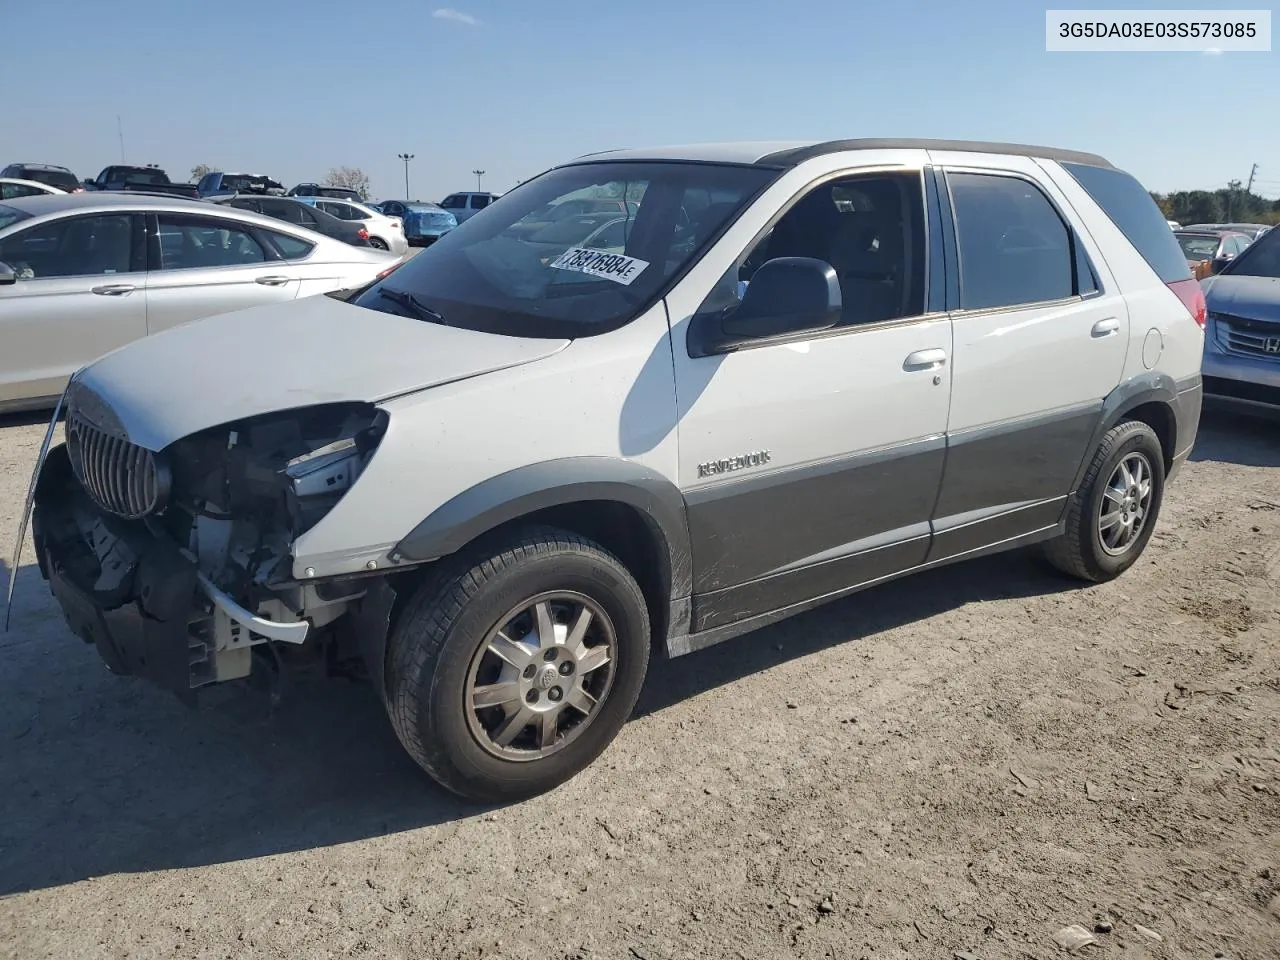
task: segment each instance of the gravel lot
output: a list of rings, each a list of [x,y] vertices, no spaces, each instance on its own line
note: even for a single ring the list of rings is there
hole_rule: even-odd
[[[1280,425],[1207,414],[1194,460],[1170,489],[1158,532],[1142,562],[1116,583],[1086,589],[1056,577],[1027,553],[987,559],[892,584],[654,670],[636,716],[597,765],[552,795],[511,808],[477,811],[445,797],[407,761],[370,692],[349,682],[299,682],[275,710],[252,689],[216,690],[195,713],[143,683],[108,676],[94,651],[68,633],[33,565],[21,569],[12,629],[0,641],[0,955],[18,958],[146,957],[639,958],[1066,957],[1054,935],[1073,923],[1098,932],[1089,956],[1274,958],[1280,955],[1280,595]],[[43,425],[10,420],[0,430],[0,534],[12,536]]]

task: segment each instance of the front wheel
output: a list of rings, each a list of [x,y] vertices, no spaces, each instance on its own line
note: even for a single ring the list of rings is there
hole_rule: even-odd
[[[470,799],[488,802],[511,801],[542,793],[564,782],[592,762],[618,733],[634,706],[646,672],[650,644],[648,615],[644,597],[634,578],[618,559],[595,543],[563,530],[540,528],[477,548],[445,566],[421,586],[388,638],[387,709],[400,741],[418,764],[447,789]]]
[[[1161,508],[1165,476],[1163,453],[1159,440],[1150,426],[1137,420],[1120,423],[1103,437],[1083,481],[1068,507],[1065,533],[1046,544],[1046,554],[1051,563],[1069,575],[1100,583],[1117,577],[1137,561],[1151,537]]]

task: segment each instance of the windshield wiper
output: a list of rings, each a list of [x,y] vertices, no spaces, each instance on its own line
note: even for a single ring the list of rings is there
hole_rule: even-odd
[[[448,325],[443,315],[423,303],[414,295],[403,290],[381,287],[378,291],[379,295],[406,310],[417,319],[425,321]]]

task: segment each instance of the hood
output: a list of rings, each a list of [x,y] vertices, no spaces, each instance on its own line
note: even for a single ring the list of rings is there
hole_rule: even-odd
[[[374,402],[553,356],[570,341],[517,338],[457,329],[358,307],[321,295],[284,304],[265,306],[203,319],[135,342],[104,356],[78,373],[73,383],[102,399],[133,442],[156,452],[193,432],[255,415],[330,402]]]
[[[1280,279],[1226,274],[1215,276],[1203,285],[1208,311],[1250,319],[1280,322]]]

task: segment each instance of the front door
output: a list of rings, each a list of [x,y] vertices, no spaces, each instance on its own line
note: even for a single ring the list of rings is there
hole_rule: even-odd
[[[780,218],[768,218],[701,305],[681,303],[679,287],[668,300],[673,328],[681,486],[687,501],[694,570],[694,630],[708,630],[840,591],[908,569],[924,561],[930,542],[930,518],[942,474],[950,385],[951,321],[940,311],[930,311],[923,165],[914,168],[861,172],[810,185],[794,196]],[[788,256],[815,257],[833,265],[840,279],[844,314],[835,329],[779,342],[760,342],[719,355],[701,356],[689,348],[701,326],[727,317],[763,261]]]
[[[0,286],[0,404],[59,396],[72,373],[96,358],[146,334],[145,281],[142,218],[132,213],[66,217],[12,233],[0,242],[0,261],[12,267],[18,278],[14,284]]]
[[[1129,340],[1127,307],[1090,237],[1073,228],[1062,212],[1069,204],[1031,158],[1002,157],[1000,169],[946,168],[943,198],[949,195],[959,259],[959,309],[952,313],[955,343],[946,471],[935,517],[935,538],[930,560],[946,558],[1047,531],[1058,523],[1082,460],[1088,454],[1103,402],[1121,379]]]
[[[156,216],[157,227],[151,245],[152,268],[147,277],[146,298],[147,327],[152,333],[204,317],[270,303],[290,300],[297,296],[299,285],[296,266],[275,259],[249,226],[241,222],[207,215],[161,213]]]

